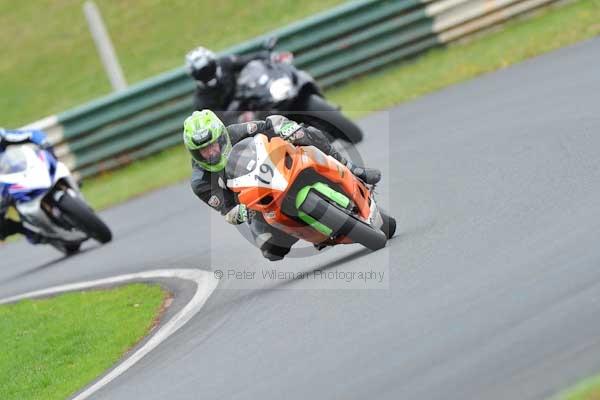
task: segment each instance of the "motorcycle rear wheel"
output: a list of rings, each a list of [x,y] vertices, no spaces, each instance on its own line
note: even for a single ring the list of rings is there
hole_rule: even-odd
[[[323,98],[315,94],[311,94],[303,103],[300,109],[305,110],[296,114],[292,111],[284,114],[297,122],[304,122],[328,133],[336,139],[340,139],[353,144],[356,144],[362,141],[364,137],[362,130],[351,120],[342,114],[340,110],[329,103]]]

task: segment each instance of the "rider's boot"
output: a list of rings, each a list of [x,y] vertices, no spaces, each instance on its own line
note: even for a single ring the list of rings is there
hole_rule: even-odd
[[[27,229],[27,233],[23,233],[28,241],[32,244],[38,244],[47,243],[46,238],[40,234],[39,233],[28,230]]]
[[[10,219],[5,219],[0,225],[0,240],[3,240],[10,236],[14,234],[21,234],[26,237],[29,242],[33,244],[37,244],[43,242],[43,237],[38,233],[32,231],[23,226],[21,222]]]
[[[343,164],[357,177],[367,184],[373,185],[377,183],[381,180],[381,171],[377,169],[373,168],[369,168],[361,167],[355,164],[351,161],[347,159],[343,156],[332,146],[331,147],[330,155]]]
[[[349,168],[352,173],[364,182],[372,185],[378,183],[381,179],[381,171],[374,168],[370,168],[360,167],[354,164],[347,159],[345,165]]]
[[[0,220],[0,240],[4,240],[8,237],[18,233],[23,233],[23,228],[22,224],[18,222],[11,219],[6,219],[4,220]]]
[[[261,249],[262,255],[270,261],[278,261],[283,260],[284,257],[290,252],[291,248],[278,246],[274,245],[268,245],[270,246],[265,246]]]
[[[302,146],[313,145],[330,155],[343,164],[348,167],[353,174],[366,183],[373,185],[379,182],[381,178],[381,172],[377,169],[361,167],[356,165],[342,156],[322,132],[315,128],[311,127],[307,127],[304,129],[295,131],[297,132],[286,136],[288,138],[292,137],[292,143]],[[297,124],[296,125],[299,129],[301,126]]]

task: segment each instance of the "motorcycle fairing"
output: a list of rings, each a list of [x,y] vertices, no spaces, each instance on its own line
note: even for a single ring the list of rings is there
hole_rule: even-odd
[[[323,184],[316,186],[324,193],[329,193],[332,201],[336,202],[344,197],[350,199],[356,211],[356,216],[366,222],[373,213],[371,205],[371,195],[369,189],[342,164],[313,146],[296,147],[278,137],[269,140],[265,135],[260,134],[247,139],[235,145],[256,146],[256,163],[251,163],[244,157],[243,165],[228,164],[226,169],[229,174],[231,168],[235,165],[236,175],[227,181],[228,187],[238,194],[238,201],[252,210],[262,213],[267,223],[289,234],[314,243],[321,243],[330,239],[328,229],[318,229],[306,219],[302,219],[295,204],[299,191],[318,182]],[[338,242],[343,243],[344,239],[340,238]]]

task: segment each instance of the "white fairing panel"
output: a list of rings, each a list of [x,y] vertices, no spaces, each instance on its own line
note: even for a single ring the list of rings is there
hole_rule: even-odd
[[[49,189],[53,183],[48,172],[47,162],[44,155],[39,156],[34,149],[30,146],[23,145],[18,147],[13,148],[9,147],[5,152],[20,152],[26,161],[26,168],[19,172],[1,175],[0,176],[0,181],[10,184],[18,184],[24,191],[29,190]]]
[[[28,201],[20,201],[14,205],[20,216],[21,220],[28,228],[49,238],[73,242],[80,242],[88,238],[83,232],[72,230],[67,230],[55,224],[48,216],[46,212],[40,205],[45,193],[50,190],[58,180],[65,178],[70,179],[70,171],[63,163],[57,162],[54,179],[53,181],[50,176],[48,160],[44,151],[38,151],[37,147],[32,145],[10,146],[3,154],[3,157],[9,153],[9,159],[3,159],[4,171],[15,171],[11,173],[0,174],[0,182],[11,185],[11,189],[20,192],[30,192],[42,190],[41,194]]]
[[[54,183],[61,179],[66,178],[71,176],[71,173],[67,166],[63,163],[59,161],[60,162],[57,162],[54,180]]]
[[[289,183],[279,171],[269,156],[265,143],[259,136],[255,136],[254,140],[256,148],[257,158],[256,163],[248,174],[232,179],[228,179],[227,186],[231,188],[260,187],[269,188],[280,191],[285,191]]]

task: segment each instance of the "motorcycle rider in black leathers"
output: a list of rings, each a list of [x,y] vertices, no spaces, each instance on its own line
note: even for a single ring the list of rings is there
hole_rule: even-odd
[[[191,185],[194,193],[212,208],[224,215],[227,221],[232,224],[239,224],[248,221],[248,213],[245,207],[237,203],[234,193],[226,187],[225,165],[232,146],[243,139],[261,133],[269,137],[283,136],[281,129],[285,128],[285,138],[298,147],[313,145],[348,167],[352,173],[368,184],[376,184],[380,179],[382,174],[378,170],[358,167],[347,160],[334,148],[324,134],[316,128],[303,126],[279,115],[269,116],[266,120],[262,120],[225,126],[211,110],[195,111],[184,123],[184,144],[193,157]],[[273,227],[264,221],[262,214],[256,213],[249,224],[256,244],[262,252],[263,256],[272,261],[281,260],[290,250],[297,239]]]
[[[186,54],[186,67],[189,75],[196,81],[197,85],[194,95],[194,110],[211,109],[226,124],[235,123],[242,112],[236,109],[228,110],[235,94],[238,73],[252,60],[269,58],[270,54],[267,50],[243,55],[226,55],[217,57],[212,51],[202,47],[198,47]]]
[[[4,240],[9,236],[19,233],[25,235],[31,243],[36,243],[41,239],[34,233],[23,226],[22,223],[6,217],[7,210],[10,205],[8,197],[8,185],[3,185],[0,181],[0,241]],[[5,130],[0,127],[0,155],[5,151],[8,146],[13,145],[18,145],[28,143],[32,143],[52,152],[52,148],[44,132],[39,130]]]

